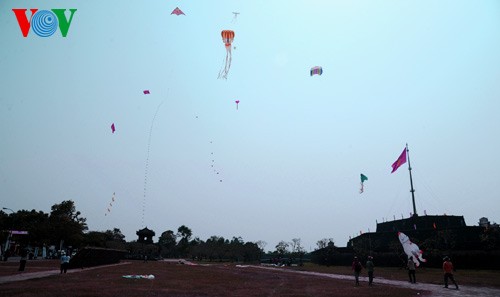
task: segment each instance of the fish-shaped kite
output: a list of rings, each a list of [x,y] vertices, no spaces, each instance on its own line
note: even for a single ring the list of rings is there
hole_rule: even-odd
[[[174,14],[178,16],[182,14],[183,15],[185,15],[182,10],[180,10],[177,6],[172,12],[171,14]]]
[[[420,264],[419,260],[422,262],[426,262],[426,259],[423,259],[422,254],[423,256],[423,251],[419,249],[419,248],[416,244],[412,243],[408,236],[401,232],[398,232],[398,237],[403,247],[404,251],[408,257],[408,258],[412,256],[416,266],[418,267]]]
[[[115,131],[115,125],[113,122],[111,126],[112,133],[116,132]]]

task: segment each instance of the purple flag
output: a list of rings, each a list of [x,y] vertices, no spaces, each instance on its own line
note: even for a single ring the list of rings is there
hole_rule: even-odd
[[[405,163],[406,163],[406,147],[398,158],[392,165],[392,169],[391,173],[395,172],[399,167]]]

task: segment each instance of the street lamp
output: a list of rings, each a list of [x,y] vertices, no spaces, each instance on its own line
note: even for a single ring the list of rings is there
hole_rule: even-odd
[[[9,231],[9,233],[7,237],[6,243],[5,244],[4,253],[6,253],[9,247],[10,239],[12,232],[13,231]],[[14,215],[14,211],[12,209],[4,207],[2,207],[2,210],[10,210]],[[4,254],[4,256],[5,262],[7,258],[6,258]]]

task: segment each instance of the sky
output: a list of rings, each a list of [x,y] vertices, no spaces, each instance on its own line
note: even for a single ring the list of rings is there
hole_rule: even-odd
[[[376,229],[376,222],[406,218],[413,212],[407,163],[391,174],[392,166],[408,142],[418,215],[463,215],[467,225],[477,225],[481,216],[500,223],[497,185],[500,178],[500,135],[500,2],[496,0],[342,1],[203,1],[199,0],[167,1],[12,1],[0,0],[0,205],[16,211],[34,209],[50,213],[51,206],[72,199],[93,232],[119,228],[129,241],[138,239],[134,232],[145,227],[156,231],[155,242],[162,232],[184,225],[203,241],[214,235],[268,243],[264,250],[274,250],[278,242],[299,238],[306,251],[313,251],[322,238],[332,238],[337,246],[345,246],[350,238]],[[50,37],[40,37],[31,29],[24,38],[12,8],[32,9],[49,10],[56,8],[77,8],[65,38],[59,28]],[[226,52],[220,31],[234,30],[231,65],[227,79],[218,79],[219,70],[224,67]],[[324,74],[309,76],[312,66],[321,66]],[[359,194],[361,173],[367,176],[363,194]],[[178,16],[170,14],[177,6],[186,14]],[[115,192],[115,199],[110,212],[106,211]]]

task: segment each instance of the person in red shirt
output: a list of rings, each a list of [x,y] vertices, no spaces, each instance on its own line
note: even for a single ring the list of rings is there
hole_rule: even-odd
[[[445,284],[444,288],[448,288],[448,279],[450,279],[456,287],[457,290],[459,290],[459,288],[455,280],[454,279],[453,273],[454,269],[452,262],[451,262],[449,257],[446,256],[444,259],[443,265],[444,277],[444,284]]]

